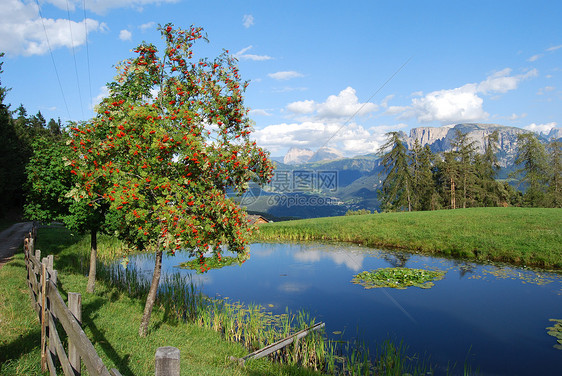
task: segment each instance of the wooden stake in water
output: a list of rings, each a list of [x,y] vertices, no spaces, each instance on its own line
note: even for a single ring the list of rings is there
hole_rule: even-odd
[[[300,339],[304,337],[313,331],[323,328],[325,325],[325,323],[321,322],[302,330],[283,339],[269,345],[261,349],[247,355],[242,358],[238,358],[231,356],[230,360],[234,361],[238,361],[242,365],[249,359],[258,359],[266,356]]]

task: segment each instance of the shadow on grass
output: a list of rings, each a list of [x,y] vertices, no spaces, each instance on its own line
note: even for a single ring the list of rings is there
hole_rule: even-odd
[[[41,337],[41,333],[40,328],[32,330],[25,335],[21,335],[15,340],[6,345],[0,346],[0,365],[10,360],[16,360],[20,358],[25,354],[32,352],[36,348],[40,347]]]
[[[127,375],[134,376],[134,372],[129,368],[130,354],[120,356],[115,349],[109,342],[105,335],[105,330],[98,328],[94,321],[97,316],[97,312],[101,307],[110,302],[107,299],[97,298],[82,306],[82,326],[88,328],[92,334],[91,342],[100,346],[107,357],[111,360],[122,375],[127,376]]]

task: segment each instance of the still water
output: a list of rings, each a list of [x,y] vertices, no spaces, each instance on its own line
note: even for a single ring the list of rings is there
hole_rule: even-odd
[[[163,273],[190,273],[206,295],[227,298],[231,301],[259,304],[275,313],[284,313],[287,307],[292,312],[302,309],[309,311],[319,321],[326,322],[326,333],[335,339],[342,336],[347,339],[358,338],[370,345],[372,354],[377,350],[377,344],[388,338],[406,344],[410,354],[419,353],[440,371],[456,364],[455,373],[461,373],[465,364],[484,375],[562,375],[562,350],[555,349],[556,339],[548,335],[546,328],[554,325],[549,318],[562,319],[562,275],[500,265],[483,265],[463,261],[381,250],[351,245],[306,243],[305,244],[251,244],[251,259],[241,266],[235,265],[197,275],[191,270],[177,268],[177,264],[189,260],[186,254],[178,253],[174,256],[164,256]],[[402,290],[384,288],[368,289],[350,282],[355,274],[365,270],[397,266],[443,270],[448,273],[429,290],[412,287]],[[153,259],[147,255],[132,256],[129,265],[152,275]]]

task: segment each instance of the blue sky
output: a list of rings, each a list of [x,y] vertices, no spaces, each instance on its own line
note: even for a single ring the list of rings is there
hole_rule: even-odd
[[[494,123],[545,132],[562,123],[562,1],[267,1],[101,0],[0,0],[0,50],[6,53],[1,80],[3,86],[12,88],[5,100],[15,109],[21,102],[31,115],[40,111],[47,119],[86,120],[93,116],[93,106],[105,92],[104,85],[115,77],[114,64],[133,55],[131,50],[142,41],[162,43],[156,25],[171,22],[180,27],[203,26],[211,42],[195,52],[200,56],[214,57],[224,48],[238,57],[242,78],[250,81],[245,102],[255,123],[254,137],[275,156],[282,155],[292,146],[315,149],[322,146],[336,147],[349,156],[374,152],[383,141],[385,132],[423,126],[438,126],[462,122]]]

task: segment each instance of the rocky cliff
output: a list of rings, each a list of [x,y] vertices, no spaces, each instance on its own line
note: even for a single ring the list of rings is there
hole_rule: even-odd
[[[409,136],[404,133],[404,139],[410,149],[417,138],[423,147],[428,143],[433,153],[440,153],[451,149],[451,144],[455,137],[457,129],[467,135],[469,140],[475,142],[478,152],[483,152],[488,136],[497,130],[498,134],[498,152],[497,156],[502,167],[512,164],[516,154],[517,142],[517,135],[531,132],[520,128],[504,126],[495,124],[461,123],[463,124],[450,125],[436,128],[432,127],[420,127],[411,129]],[[543,134],[540,138],[547,138]]]

